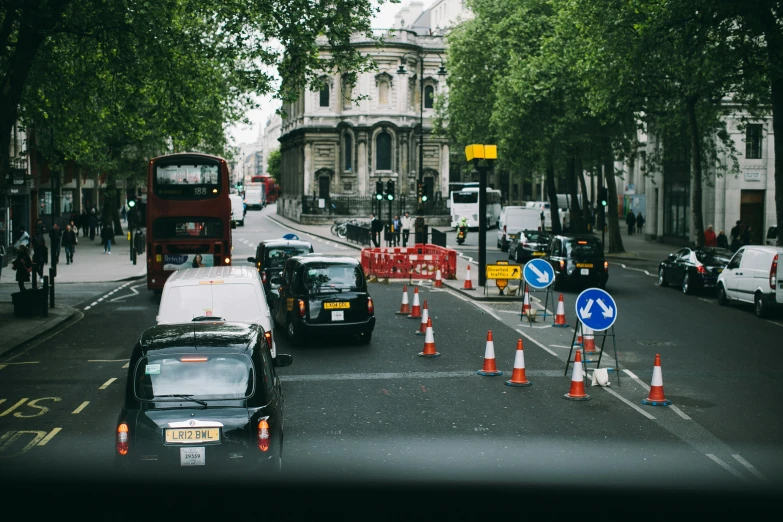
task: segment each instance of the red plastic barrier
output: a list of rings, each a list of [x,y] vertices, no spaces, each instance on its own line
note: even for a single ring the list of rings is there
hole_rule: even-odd
[[[411,247],[377,248],[366,248],[361,251],[361,263],[366,275],[381,278],[410,279],[425,279],[434,280],[439,269],[443,279],[457,279],[457,273],[456,251],[431,244],[417,244]]]

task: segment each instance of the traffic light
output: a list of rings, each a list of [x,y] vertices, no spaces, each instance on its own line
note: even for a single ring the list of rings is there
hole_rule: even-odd
[[[387,198],[389,201],[393,201],[395,196],[394,195],[394,181],[390,179],[387,182],[386,194]]]
[[[134,195],[129,195],[128,197],[127,204],[129,208],[129,209],[133,209],[136,205],[136,196]]]
[[[383,198],[383,182],[379,180],[376,183],[375,196],[377,200],[382,200]]]
[[[602,187],[599,190],[599,200],[602,207],[606,207],[608,203],[608,193],[606,188]]]

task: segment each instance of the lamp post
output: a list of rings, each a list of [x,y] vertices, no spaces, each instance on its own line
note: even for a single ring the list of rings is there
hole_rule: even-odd
[[[424,57],[431,54],[439,57],[441,64],[437,74],[444,77],[447,73],[443,64],[443,60],[439,53],[435,52],[426,52],[420,47],[418,50],[405,53],[400,59],[403,63],[408,54],[418,57],[419,71],[420,114],[419,121],[419,138],[418,155],[419,157],[417,179],[417,204],[418,214],[421,215],[423,211],[422,191],[423,177],[423,128],[424,90]],[[396,74],[406,75],[407,73],[405,66],[401,63]]]
[[[479,267],[478,282],[479,286],[486,286],[486,232],[487,228],[486,215],[486,205],[487,173],[493,169],[494,162],[497,158],[497,149],[496,145],[471,144],[466,146],[465,153],[468,162],[473,162],[473,167],[480,173],[479,184],[479,228],[478,232],[479,236]],[[482,158],[486,161],[486,165],[480,165],[479,162]]]

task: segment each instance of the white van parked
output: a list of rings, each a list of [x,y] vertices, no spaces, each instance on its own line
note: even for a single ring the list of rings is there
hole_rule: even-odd
[[[245,214],[244,201],[240,195],[236,194],[230,194],[229,198],[231,202],[231,219],[236,222],[240,226],[244,226],[244,218]]]
[[[541,201],[526,201],[526,207],[539,209],[539,212],[544,211],[544,230],[551,232],[552,230],[552,222],[549,202]],[[562,229],[566,232],[569,228],[569,222],[570,212],[566,209],[560,208],[558,212]]]
[[[778,265],[783,259],[783,247],[749,245],[741,248],[736,252],[718,278],[717,285],[717,297],[719,304],[725,305],[732,301],[736,301],[754,304],[756,315],[764,318],[772,309],[783,307],[783,281],[778,276]]]
[[[510,236],[518,233],[524,230],[542,230],[544,225],[541,218],[541,210],[536,208],[519,206],[507,206],[502,209],[498,222],[497,247],[504,251],[508,251],[510,240]]]
[[[254,266],[221,266],[219,267],[191,268],[179,270],[171,274],[163,287],[158,314],[156,318],[157,324],[175,324],[196,321],[206,321],[222,319],[226,321],[259,324],[267,334],[267,343],[274,358],[276,353],[273,335],[273,323],[260,277]]]

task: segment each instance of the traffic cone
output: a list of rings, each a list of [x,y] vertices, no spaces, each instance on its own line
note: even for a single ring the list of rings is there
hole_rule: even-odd
[[[511,379],[504,383],[509,386],[520,387],[532,386],[531,382],[527,381],[525,373],[525,367],[523,347],[523,343],[522,339],[518,339],[514,365]]]
[[[417,355],[423,357],[439,357],[440,353],[437,352],[435,348],[434,337],[432,327],[432,323],[431,319],[428,319],[425,339],[424,350]]]
[[[470,264],[468,264],[466,270],[466,274],[464,283],[463,290],[474,290],[474,288],[472,284],[470,269]]]
[[[424,300],[422,313],[421,318],[420,326],[419,330],[414,334],[418,335],[425,335],[426,333],[427,325],[429,317],[427,300]]]
[[[573,346],[576,347],[582,347],[583,343],[583,326],[581,321],[578,321],[576,329],[577,338]]]
[[[434,286],[434,288],[442,288],[443,286],[441,272],[439,268],[436,272],[436,276]]]
[[[478,375],[487,376],[495,376],[502,375],[502,371],[497,370],[495,358],[493,337],[491,329],[489,330],[487,336],[483,368],[477,372]]]
[[[525,285],[524,293],[522,310],[521,314],[523,317],[528,315],[528,314],[531,309],[530,301],[529,297],[529,293],[527,285]]]
[[[402,302],[400,310],[395,314],[400,315],[408,315],[411,311],[410,309],[408,296],[407,285],[403,285],[403,291]]]
[[[569,392],[563,396],[564,399],[581,401],[590,400],[591,396],[585,393],[584,380],[584,371],[581,356],[581,350],[577,350],[574,363],[571,383]]]
[[[585,355],[593,355],[597,353],[595,346],[594,332],[589,326],[585,325],[583,327],[584,329],[582,337]]]
[[[555,321],[552,327],[569,327],[570,325],[566,323],[566,320],[564,308],[563,294],[560,293],[555,317]]]
[[[418,287],[414,287],[413,306],[408,318],[416,319],[421,318],[422,315],[421,310],[418,291]]]
[[[656,406],[668,406],[673,403],[665,398],[663,388],[660,355],[656,353],[651,386],[648,398],[641,400],[642,404]]]

